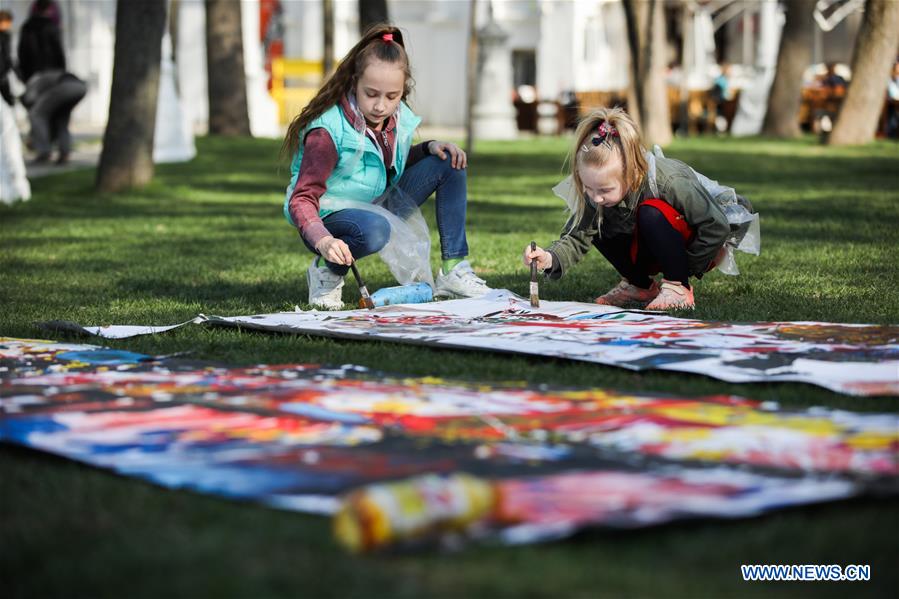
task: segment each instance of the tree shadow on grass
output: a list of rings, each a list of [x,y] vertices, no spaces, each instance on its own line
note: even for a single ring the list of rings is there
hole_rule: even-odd
[[[255,199],[251,201],[199,199],[186,201],[170,195],[165,195],[157,198],[113,196],[107,198],[76,202],[64,199],[42,201],[40,219],[59,220],[70,222],[122,218],[125,224],[140,218],[149,220],[174,218],[178,219],[229,218],[256,220],[263,222],[270,222],[279,216],[283,219],[280,205],[275,202],[263,201]],[[20,214],[13,217],[25,219],[35,218],[30,214]]]
[[[513,233],[532,230],[536,227],[547,228],[551,230],[560,229],[566,219],[566,215],[559,207],[547,206],[533,206],[524,208],[486,201],[477,200],[468,202],[468,218],[469,234],[492,233]]]
[[[677,152],[677,157],[704,174],[725,184],[733,186],[740,190],[741,186],[771,186],[786,192],[804,189],[812,185],[816,188],[829,188],[838,193],[875,188],[894,189],[896,161],[887,157],[805,156],[775,157],[762,153],[729,152],[725,149],[707,152],[684,149]]]

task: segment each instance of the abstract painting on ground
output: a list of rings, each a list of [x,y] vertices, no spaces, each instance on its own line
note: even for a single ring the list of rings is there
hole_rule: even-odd
[[[404,481],[426,497],[393,513],[396,537],[405,521],[445,526],[411,528],[420,536],[453,528],[454,534],[514,543],[556,538],[590,526],[639,527],[683,518],[751,516],[782,507],[840,499],[868,493],[893,494],[899,487],[899,416],[819,409],[791,410],[734,396],[687,397],[657,396],[602,389],[529,388],[385,375],[358,367],[305,364],[235,368],[194,361],[164,359],[96,346],[0,338],[0,440],[41,450],[172,488],[181,488],[298,511],[346,515],[347,505],[384,492],[386,482]],[[427,490],[456,479],[489,490],[487,503],[463,518],[442,518],[451,494]],[[381,541],[363,543],[363,548],[383,545]]]
[[[478,299],[455,300],[416,305],[388,306],[372,310],[290,312],[234,317],[203,317],[190,321],[263,330],[357,339],[388,340],[432,346],[507,352],[580,360],[636,370],[656,369],[701,374],[733,383],[758,382],[804,382],[849,395],[899,395],[899,325],[875,325],[810,322],[773,322],[739,323],[705,321],[584,303],[542,301],[540,308],[532,308],[528,302],[503,289]],[[147,327],[114,326],[78,328],[89,333],[114,338],[157,332],[173,327]]]

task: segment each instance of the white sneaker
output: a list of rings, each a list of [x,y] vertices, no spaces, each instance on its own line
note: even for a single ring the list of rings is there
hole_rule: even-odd
[[[475,274],[468,260],[464,260],[458,264],[446,275],[441,268],[436,280],[435,296],[442,297],[465,297],[470,298],[479,297],[491,291],[486,282]]]
[[[307,271],[307,281],[309,292],[309,305],[329,310],[343,310],[342,291],[344,284],[344,277],[334,274],[326,265],[316,266],[318,258],[314,258]]]

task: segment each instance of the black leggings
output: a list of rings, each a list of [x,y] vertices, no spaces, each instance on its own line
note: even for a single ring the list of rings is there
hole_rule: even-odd
[[[651,206],[644,205],[638,209],[637,219],[639,239],[636,262],[631,261],[631,248],[634,234],[621,235],[613,237],[595,237],[593,241],[594,245],[622,276],[635,286],[647,289],[651,284],[651,275],[661,271],[665,279],[680,282],[689,288],[689,275],[686,245],[682,235],[672,227],[661,211]]]

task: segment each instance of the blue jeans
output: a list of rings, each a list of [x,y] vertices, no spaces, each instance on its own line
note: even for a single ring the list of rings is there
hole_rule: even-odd
[[[450,156],[443,160],[436,156],[427,156],[405,171],[396,184],[419,207],[436,191],[436,216],[443,260],[466,257],[468,253],[465,225],[467,202],[467,190],[466,169],[452,169]],[[347,244],[354,258],[358,259],[379,252],[390,239],[390,226],[388,221],[381,216],[368,211],[355,209],[344,209],[330,214],[322,220],[331,235]],[[346,274],[350,267],[325,261],[330,271],[342,276]],[[304,243],[311,251],[316,252],[304,239]]]

